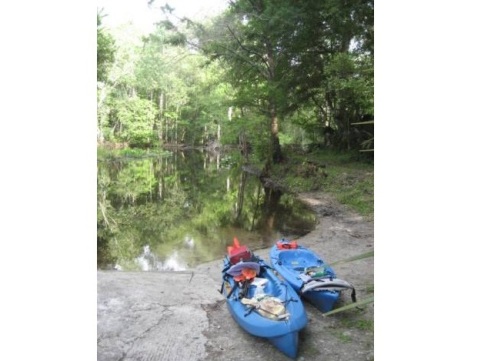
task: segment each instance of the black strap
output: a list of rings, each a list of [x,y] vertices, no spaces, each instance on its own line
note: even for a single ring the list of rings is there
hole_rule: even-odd
[[[222,271],[222,273],[224,273],[232,266],[230,262],[228,262],[225,266]]]
[[[226,274],[222,273],[224,274],[223,279],[221,286],[221,289],[217,291],[220,292],[220,294],[223,294],[225,282],[227,281],[227,278]]]
[[[235,290],[238,286],[238,284],[239,283],[235,282],[233,287],[231,289],[226,297],[227,299],[230,298],[230,297]]]
[[[254,309],[255,311],[256,307],[254,306],[250,306],[250,307],[246,313],[244,314],[244,318],[245,317],[251,314]]]

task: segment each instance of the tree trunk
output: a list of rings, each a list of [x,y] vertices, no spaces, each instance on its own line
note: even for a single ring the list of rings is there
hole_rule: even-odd
[[[98,94],[97,107],[97,112],[98,116],[97,123],[97,141],[102,144],[104,141],[103,127],[108,124],[107,118],[103,108],[104,108],[106,98],[108,93],[106,84],[102,84],[100,88],[100,93]]]
[[[278,206],[282,195],[281,191],[270,188],[264,187],[264,191],[265,195],[263,207],[264,210],[262,219],[260,220],[259,225],[264,236],[263,239],[271,238],[274,228],[276,222]]]
[[[279,129],[279,123],[277,113],[277,107],[276,100],[270,95],[268,102],[268,109],[270,117],[271,139],[271,154],[273,163],[276,164],[282,162],[283,158],[278,135]],[[276,63],[273,48],[274,48],[269,40],[266,40],[266,47],[267,57],[266,61],[267,65],[267,79],[268,83],[272,86],[274,85],[276,77]],[[268,164],[266,169],[270,168]]]
[[[239,188],[237,200],[236,215],[236,216],[235,220],[237,224],[240,224],[241,217],[243,209],[244,198],[245,194],[245,188],[247,177],[247,172],[243,171],[241,174]]]
[[[272,160],[275,165],[283,161],[283,156],[279,140],[278,133],[278,121],[276,105],[271,101],[269,108],[270,117],[271,133],[271,150]]]
[[[164,93],[161,91],[159,98],[159,117],[158,136],[159,140],[162,144],[163,138],[164,140],[163,133],[163,120],[164,100]]]
[[[176,115],[174,127],[174,134],[175,144],[178,144],[178,121],[180,117],[180,105],[177,105],[176,110]]]

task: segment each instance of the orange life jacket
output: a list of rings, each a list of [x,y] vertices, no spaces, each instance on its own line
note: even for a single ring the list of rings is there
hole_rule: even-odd
[[[296,240],[287,242],[285,240],[281,240],[276,243],[277,247],[277,249],[297,249],[298,245]]]

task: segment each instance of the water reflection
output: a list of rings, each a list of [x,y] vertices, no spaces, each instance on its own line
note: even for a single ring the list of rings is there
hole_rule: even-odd
[[[182,271],[187,269],[186,266],[179,257],[178,251],[174,250],[172,254],[168,256],[164,262],[160,261],[158,257],[150,251],[150,245],[143,246],[143,252],[140,256],[136,258],[136,262],[139,267],[141,271]]]
[[[98,244],[98,269],[109,269],[154,271],[163,270],[183,270],[201,263],[221,258],[234,236],[253,249],[268,247],[281,237],[295,237],[305,234],[315,226],[315,215],[305,206],[289,195],[282,195],[273,203],[270,194],[261,187],[257,178],[242,171],[235,154],[225,154],[194,151],[173,152],[171,156],[145,159],[98,159],[98,210],[97,214]]]

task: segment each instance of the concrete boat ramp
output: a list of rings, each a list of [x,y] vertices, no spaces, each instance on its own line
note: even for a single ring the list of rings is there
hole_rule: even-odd
[[[98,287],[97,342],[98,361],[129,360],[202,360],[207,356],[205,345],[207,340],[203,333],[208,327],[209,321],[202,305],[213,304],[223,299],[217,291],[213,280],[205,275],[192,272],[131,272],[99,271],[97,275]]]

